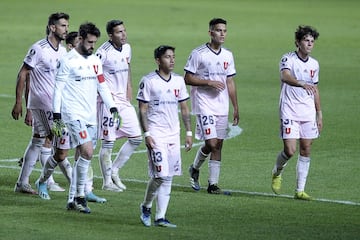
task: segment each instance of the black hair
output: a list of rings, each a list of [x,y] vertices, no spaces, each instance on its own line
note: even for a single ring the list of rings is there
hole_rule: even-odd
[[[120,20],[112,20],[108,22],[107,21],[106,30],[108,34],[112,34],[113,32],[113,28],[119,25],[125,24],[124,23],[124,22]]]
[[[99,29],[96,26],[96,25],[90,22],[86,22],[86,23],[81,24],[79,28],[79,36],[80,36],[84,39],[86,38],[88,34],[94,35],[98,38],[99,38],[101,34]]]
[[[48,19],[48,23],[46,27],[46,35],[49,35],[50,32],[49,27],[51,25],[55,25],[60,19],[64,19],[69,20],[70,18],[71,17],[67,14],[62,12],[56,12],[58,13],[54,13],[50,15]]]
[[[66,38],[65,41],[66,44],[72,44],[73,46],[74,41],[78,35],[78,32],[74,31],[73,31],[69,33],[68,33]]]
[[[214,18],[210,20],[209,25],[209,29],[213,29],[215,25],[220,24],[225,24],[226,26],[227,22],[227,21],[221,18]]]
[[[157,58],[161,58],[161,56],[165,54],[166,51],[170,49],[170,50],[175,51],[175,47],[170,46],[166,45],[161,45],[155,49],[154,52],[154,56],[155,60]]]
[[[296,28],[295,36],[295,40],[297,41],[301,41],[305,35],[311,35],[314,39],[315,41],[319,36],[319,34],[316,29],[310,26],[303,25],[299,25],[297,29]]]

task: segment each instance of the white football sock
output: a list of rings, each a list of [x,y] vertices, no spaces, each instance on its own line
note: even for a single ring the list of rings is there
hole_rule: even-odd
[[[71,183],[72,173],[72,167],[69,161],[68,162],[68,158],[66,158],[62,161],[57,163],[59,164],[58,165],[60,169],[68,181],[70,183]]]
[[[103,178],[103,185],[107,185],[112,182],[111,175],[112,163],[111,154],[112,156],[112,151],[114,144],[114,142],[110,141],[102,141],[102,145],[99,154],[99,160],[102,174]]]
[[[29,184],[29,178],[38,158],[41,150],[41,148],[45,142],[45,138],[38,138],[32,137],[25,151],[23,159],[22,167],[17,182],[23,184]]]
[[[84,188],[85,194],[91,193],[93,190],[93,169],[91,165],[91,163],[88,168],[88,171],[86,176],[85,189]]]
[[[75,171],[76,162],[77,161],[75,161],[72,173],[72,176],[69,189],[68,203],[73,202],[74,200],[74,198],[76,193],[76,189],[77,183],[76,184],[77,177],[76,171],[77,173],[76,169]]]
[[[76,162],[74,171],[76,171],[76,197],[84,197],[85,195],[85,186],[88,172],[91,161],[84,158],[80,156],[78,160]]]
[[[214,185],[213,184],[217,185],[219,181],[220,169],[221,165],[221,161],[213,160],[209,160],[208,164],[209,172],[209,177],[208,181],[210,185]]]
[[[52,154],[52,148],[44,147],[44,145],[41,149],[40,155],[39,159],[40,157],[40,162],[43,168],[44,168],[44,167],[46,163],[46,162]],[[50,175],[47,181],[47,183],[48,185],[56,183],[55,182],[55,180],[54,180],[52,175]]]
[[[199,170],[202,165],[206,159],[209,155],[210,154],[204,154],[202,151],[202,147],[204,146],[201,146],[198,150],[195,157],[193,164],[193,168],[196,168],[194,169]]]
[[[160,184],[161,186],[162,180],[163,179],[157,178],[151,178],[148,183],[146,188],[144,200],[142,205],[146,207],[147,208],[151,208],[152,206],[153,201],[157,195]]]
[[[272,171],[272,173],[276,176],[278,176],[282,174],[284,168],[287,164],[287,163],[290,158],[286,155],[284,151],[283,151],[279,153],[277,157],[277,160]]]
[[[310,157],[306,157],[299,155],[296,167],[297,184],[297,188],[296,190],[297,192],[301,192],[304,191],[307,178],[309,170],[310,164]]]
[[[166,213],[170,199],[171,187],[172,182],[172,178],[170,177],[166,178],[164,178],[161,185],[159,187],[157,198],[157,204],[156,209],[155,220],[162,219],[160,218],[165,218]]]
[[[118,174],[119,170],[120,169],[124,166],[138,146],[140,145],[142,141],[142,137],[139,137],[135,138],[130,138],[123,144],[116,157],[113,163],[112,169],[112,173],[117,174]]]
[[[47,181],[54,171],[55,167],[57,166],[57,162],[53,157],[51,154],[50,156],[46,162],[42,170],[42,172],[40,176],[39,181],[41,183],[43,183]]]

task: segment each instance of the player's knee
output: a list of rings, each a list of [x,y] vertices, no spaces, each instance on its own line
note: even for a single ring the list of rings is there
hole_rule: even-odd
[[[143,139],[141,136],[137,136],[139,137],[129,138],[128,140],[130,144],[136,146],[136,147],[140,145],[142,143]]]
[[[114,141],[112,141],[102,140],[102,144],[101,147],[104,148],[109,149],[113,149],[114,145]]]
[[[31,141],[33,143],[31,144],[37,147],[38,148],[44,147],[43,146],[45,143],[45,138],[41,138],[33,137]]]
[[[56,151],[54,155],[54,158],[57,162],[61,162],[67,158],[68,154],[68,150],[62,149],[56,149]]]

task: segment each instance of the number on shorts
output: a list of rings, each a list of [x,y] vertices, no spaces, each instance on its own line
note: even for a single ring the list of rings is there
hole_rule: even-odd
[[[205,126],[210,125],[208,124],[213,125],[214,123],[214,119],[212,115],[208,116],[204,116],[200,117],[202,118],[202,125]]]

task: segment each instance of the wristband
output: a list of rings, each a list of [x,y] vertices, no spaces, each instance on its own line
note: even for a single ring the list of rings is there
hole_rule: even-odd
[[[144,136],[147,137],[151,136],[150,135],[150,133],[151,132],[148,131],[144,132]]]
[[[187,137],[192,137],[192,131],[187,131],[186,134]]]
[[[53,113],[53,118],[54,120],[59,119],[61,119],[61,113]]]

